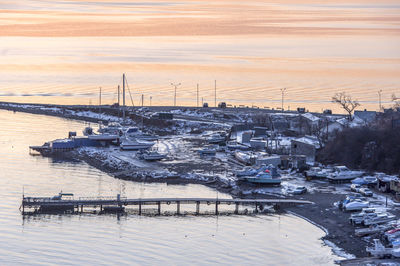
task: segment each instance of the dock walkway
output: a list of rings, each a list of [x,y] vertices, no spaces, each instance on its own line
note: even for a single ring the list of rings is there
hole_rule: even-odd
[[[211,205],[215,205],[215,214],[218,215],[218,206],[222,204],[227,205],[235,205],[235,213],[238,213],[239,206],[254,206],[256,210],[265,206],[272,206],[276,209],[280,209],[289,206],[297,205],[312,204],[313,202],[301,200],[287,199],[230,199],[208,198],[144,198],[130,199],[118,196],[115,198],[90,198],[68,199],[57,199],[46,197],[23,197],[22,204],[22,213],[25,214],[27,209],[36,211],[45,210],[75,210],[83,212],[83,207],[100,207],[100,211],[102,211],[106,208],[122,208],[129,205],[134,205],[138,206],[139,216],[142,212],[142,206],[149,205],[154,205],[158,207],[158,214],[161,214],[161,205],[165,204],[169,205],[173,204],[176,205],[176,213],[180,215],[180,204],[192,204],[196,205],[196,214],[199,214],[201,204]]]

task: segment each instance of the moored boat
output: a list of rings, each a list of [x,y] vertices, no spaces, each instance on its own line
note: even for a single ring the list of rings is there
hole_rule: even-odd
[[[264,170],[258,173],[257,175],[253,176],[245,176],[240,178],[239,180],[244,181],[255,184],[272,185],[280,185],[281,183],[281,178],[278,176],[273,176],[273,175],[270,169],[264,169]]]
[[[126,139],[125,140],[124,139],[120,145],[120,146],[122,150],[145,150],[150,148],[156,143],[147,141],[134,139],[130,140]]]
[[[354,171],[350,170],[345,166],[335,166],[333,170],[333,173],[330,173],[327,178],[330,182],[338,183],[341,182],[349,182],[354,179],[362,176],[364,172],[360,171]]]
[[[143,159],[149,161],[153,161],[165,159],[167,155],[166,154],[162,154],[156,151],[150,151],[143,154]]]

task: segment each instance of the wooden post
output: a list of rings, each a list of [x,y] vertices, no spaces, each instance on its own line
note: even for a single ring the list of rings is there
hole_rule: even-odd
[[[255,202],[255,213],[258,213],[258,204],[259,203]]]
[[[215,203],[215,215],[218,215],[218,206],[219,202],[217,200]]]
[[[196,204],[196,215],[199,215],[200,207],[200,201],[197,201]]]
[[[159,200],[158,205],[158,215],[161,215],[161,203]]]
[[[140,203],[139,201],[139,215],[141,215],[142,211],[141,201]]]
[[[83,205],[81,205],[81,214],[83,211]]]
[[[177,215],[180,215],[180,201],[177,201]]]
[[[239,210],[239,203],[237,202],[235,202],[235,214],[238,214]]]

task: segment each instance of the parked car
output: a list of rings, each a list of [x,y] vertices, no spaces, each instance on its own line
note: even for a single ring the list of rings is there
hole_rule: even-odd
[[[357,184],[352,184],[350,187],[351,191],[358,192],[359,192],[359,190],[363,187],[361,185]]]
[[[303,194],[307,192],[307,188],[303,186],[298,186],[300,187],[296,187],[293,191],[293,194],[298,195]]]
[[[373,192],[367,188],[360,188],[359,191],[362,195],[367,197],[371,197],[373,196]]]

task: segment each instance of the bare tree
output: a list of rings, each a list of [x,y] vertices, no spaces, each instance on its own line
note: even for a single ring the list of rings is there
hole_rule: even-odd
[[[353,112],[355,108],[356,108],[361,105],[360,104],[358,101],[354,100],[352,100],[351,96],[346,94],[345,92],[340,92],[342,93],[336,93],[332,98],[332,102],[337,103],[349,114],[349,118],[348,116],[349,121],[351,121],[353,120],[352,113]]]

